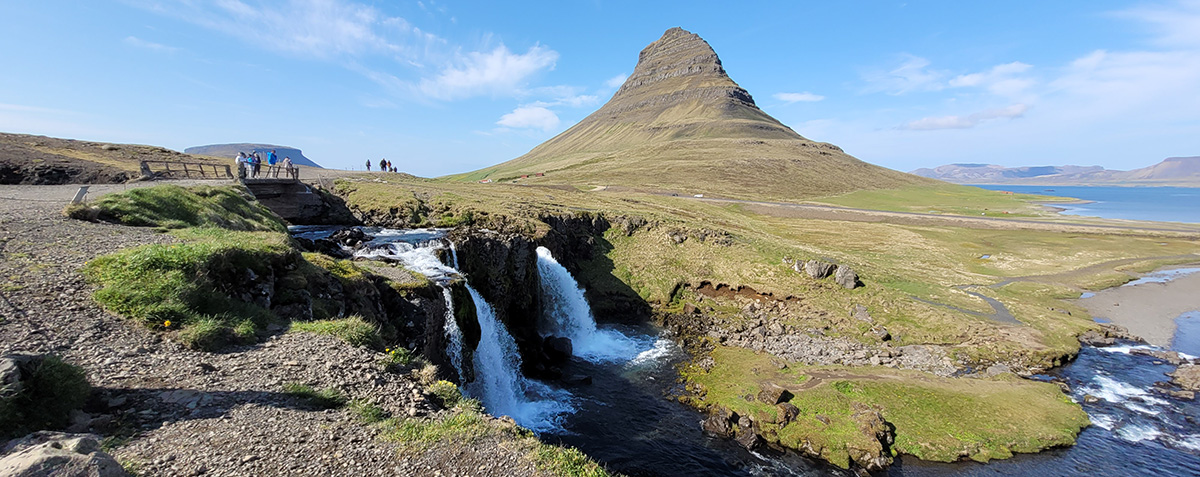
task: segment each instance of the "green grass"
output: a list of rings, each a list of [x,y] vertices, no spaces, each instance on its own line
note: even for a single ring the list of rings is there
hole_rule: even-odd
[[[1053,384],[1028,381],[1005,374],[992,379],[962,379],[942,378],[915,371],[873,367],[863,368],[791,366],[779,371],[769,356],[742,349],[721,347],[712,352],[717,365],[708,371],[689,366],[684,375],[704,390],[698,404],[721,406],[753,417],[761,423],[775,420],[774,408],[761,402],[745,400],[744,396],[754,396],[767,382],[785,386],[795,395],[790,402],[801,410],[797,419],[781,428],[768,422],[763,428],[775,433],[780,445],[799,449],[805,441],[821,451],[821,456],[838,466],[847,467],[853,449],[879,448],[871,436],[862,434],[852,416],[855,404],[880,408],[884,419],[896,426],[893,450],[926,460],[951,461],[966,458],[981,461],[1010,457],[1013,452],[1033,452],[1049,447],[1073,444],[1076,434],[1089,423],[1085,413]],[[827,418],[828,425],[816,416]]]
[[[383,341],[376,325],[367,322],[360,316],[355,315],[344,319],[310,321],[312,322],[292,322],[289,332],[305,332],[335,336],[354,346],[371,347],[377,348],[381,346]]]
[[[83,269],[85,276],[100,287],[93,297],[108,310],[136,320],[152,328],[177,333],[180,340],[194,348],[212,350],[234,341],[252,339],[255,332],[274,318],[270,311],[234,297],[239,291],[230,287],[245,282],[247,269],[258,276],[266,276],[283,263],[296,261],[300,257],[290,248],[286,234],[274,232],[241,232],[210,228],[177,230],[181,243],[147,245],[124,250],[89,261]]]
[[[837,196],[813,199],[817,202],[848,207],[905,212],[994,217],[1045,217],[1055,215],[1036,202],[1064,201],[1064,198],[1024,194],[1011,194],[969,186],[938,184],[889,189],[861,190]]]
[[[367,401],[357,399],[349,401],[347,406],[349,410],[361,423],[368,424],[376,424],[385,421],[388,417],[388,413],[381,408]]]
[[[171,185],[163,185],[136,189],[104,195],[96,201],[67,209],[67,215],[78,218],[90,218],[94,215],[98,219],[133,226],[160,227],[170,229],[193,227],[216,227],[229,230],[286,232],[286,225],[274,214],[256,202],[245,188],[240,186],[226,186],[220,187],[200,186],[187,188]]]
[[[83,406],[91,391],[91,387],[82,368],[66,362],[56,356],[50,355],[41,360],[32,371],[28,379],[22,381],[22,389],[11,396],[0,398],[0,439],[10,439],[38,430],[55,430],[64,428],[69,424],[70,412]]]
[[[318,390],[306,384],[293,382],[283,384],[283,389],[284,393],[304,401],[308,404],[315,407],[323,409],[335,409],[344,406],[348,403],[348,398],[340,391],[334,388],[325,388]]]

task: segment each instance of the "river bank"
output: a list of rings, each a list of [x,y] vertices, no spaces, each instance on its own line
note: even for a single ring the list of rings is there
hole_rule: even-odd
[[[1105,321],[1127,328],[1130,333],[1143,339],[1150,344],[1165,348],[1171,347],[1177,326],[1176,319],[1185,313],[1200,310],[1200,276],[1200,269],[1193,266],[1170,267],[1144,276],[1149,277],[1162,277],[1161,279],[1135,280],[1124,285],[1085,295],[1077,302],[1099,321]],[[1175,277],[1165,277],[1164,273],[1177,271]]]

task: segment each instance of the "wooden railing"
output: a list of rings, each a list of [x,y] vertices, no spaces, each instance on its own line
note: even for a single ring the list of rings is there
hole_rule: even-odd
[[[166,161],[140,161],[141,174],[146,177],[166,179],[192,178],[213,179],[232,179],[234,176],[229,165],[205,163]]]
[[[285,179],[299,180],[299,167],[294,167],[286,168],[279,164],[274,165],[265,165],[265,167],[260,166],[259,174],[256,175],[252,174],[252,166],[247,166],[246,176],[242,179],[278,179],[281,175]]]

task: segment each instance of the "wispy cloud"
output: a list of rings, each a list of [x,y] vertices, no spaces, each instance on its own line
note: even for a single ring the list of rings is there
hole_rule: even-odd
[[[899,129],[924,131],[931,130],[954,129],[965,129],[972,128],[986,121],[996,119],[1011,119],[1020,117],[1030,108],[1024,104],[1015,104],[1004,108],[986,110],[964,116],[956,116],[928,117],[912,121],[899,127]]]
[[[774,98],[788,103],[803,102],[816,102],[825,99],[824,96],[815,94],[808,92],[803,92],[801,93],[777,93],[773,95]]]
[[[865,93],[882,92],[893,95],[899,95],[921,91],[935,91],[944,89],[943,79],[947,73],[929,69],[931,63],[928,59],[908,54],[901,54],[899,64],[884,70],[876,70],[867,72],[862,76],[866,84]]]
[[[122,41],[126,44],[138,48],[161,53],[173,53],[180,50],[177,48],[141,39],[134,36],[128,36]]]
[[[503,44],[488,52],[472,52],[462,56],[455,63],[444,68],[437,76],[420,80],[419,89],[423,94],[436,99],[453,100],[482,94],[503,95],[512,95],[517,93],[519,87],[533,75],[543,70],[552,69],[559,56],[557,52],[539,45],[532,46],[526,53],[520,54],[513,53]]]
[[[544,131],[549,131],[558,127],[560,120],[554,112],[542,106],[522,106],[517,108],[512,112],[504,115],[495,123],[501,126],[510,128],[527,129],[540,129]]]
[[[628,78],[628,74],[622,73],[609,79],[604,83],[606,87],[612,89],[619,88]]]
[[[1146,24],[1154,36],[1155,44],[1170,48],[1195,48],[1200,47],[1200,0],[1182,0],[1163,4],[1141,6],[1112,13],[1118,17],[1129,18]]]

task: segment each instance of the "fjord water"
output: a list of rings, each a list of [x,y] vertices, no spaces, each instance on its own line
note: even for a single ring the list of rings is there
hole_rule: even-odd
[[[1065,209],[1062,214],[1118,219],[1192,223],[1200,223],[1200,188],[1172,187],[1068,186],[1000,185],[976,185],[984,189],[1073,198],[1092,201],[1088,203],[1054,203],[1050,205]]]

